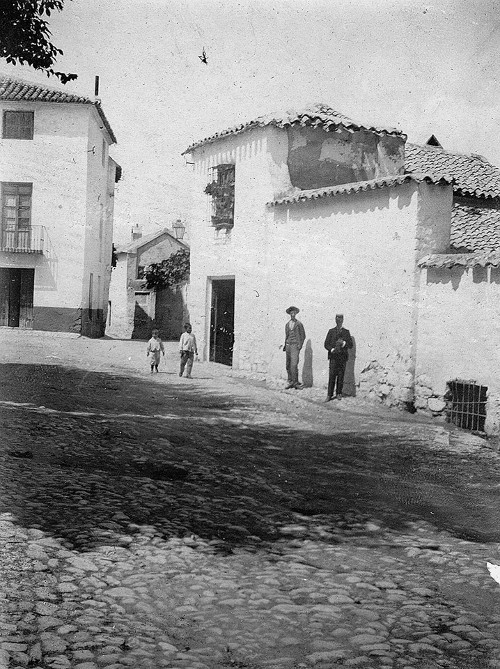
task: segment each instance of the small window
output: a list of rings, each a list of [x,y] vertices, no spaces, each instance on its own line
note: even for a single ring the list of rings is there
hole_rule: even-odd
[[[2,137],[5,139],[19,139],[32,140],[34,135],[34,112],[8,111],[4,111],[3,118],[3,126]]]
[[[205,193],[211,196],[212,207],[211,223],[218,230],[223,228],[228,229],[232,228],[234,224],[235,188],[235,165],[231,164],[223,164],[211,169],[212,179],[205,189]]]
[[[145,267],[144,265],[138,265],[137,270],[137,279],[144,279],[144,275]]]
[[[445,398],[447,401],[447,416],[448,422],[451,422],[461,428],[476,432],[483,432],[486,418],[487,387],[476,384],[474,381],[466,381],[457,379],[447,383],[448,388]]]
[[[105,167],[106,163],[106,151],[107,145],[105,140],[103,138],[102,143],[102,166]]]

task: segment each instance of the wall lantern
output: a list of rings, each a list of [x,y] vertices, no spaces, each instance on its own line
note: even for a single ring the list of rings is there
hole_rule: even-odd
[[[175,237],[178,240],[182,240],[184,236],[186,229],[181,220],[177,219],[173,224],[172,227]]]

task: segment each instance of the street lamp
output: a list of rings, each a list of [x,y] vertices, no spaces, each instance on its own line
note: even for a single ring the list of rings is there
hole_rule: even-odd
[[[173,224],[172,227],[175,237],[178,240],[182,240],[184,236],[186,229],[181,220],[177,219]]]

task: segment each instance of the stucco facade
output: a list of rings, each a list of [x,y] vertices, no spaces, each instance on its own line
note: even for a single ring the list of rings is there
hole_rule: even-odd
[[[117,248],[116,253],[117,261],[112,273],[109,296],[109,307],[106,334],[111,337],[125,339],[149,339],[152,327],[159,327],[161,337],[166,340],[179,338],[183,330],[183,323],[188,320],[187,301],[188,284],[184,283],[173,287],[158,291],[144,287],[144,281],[141,277],[141,269],[153,263],[159,263],[180,249],[188,249],[187,245],[176,238],[173,232],[166,229],[144,237],[138,236],[129,244]]]
[[[395,391],[406,398],[409,376],[414,372],[415,301],[419,288],[416,260],[430,250],[445,250],[449,236],[452,186],[421,183],[410,180],[393,186],[274,206],[268,204],[285,192],[294,192],[287,165],[290,136],[285,129],[266,126],[203,146],[193,152],[196,211],[193,217],[191,240],[192,247],[190,309],[203,354],[209,356],[211,283],[216,279],[235,278],[234,346],[232,364],[236,368],[284,377],[283,332],[286,319],[285,309],[291,304],[299,305],[307,336],[302,358],[302,375],[306,383],[325,386],[327,379],[326,352],[323,345],[327,330],[334,325],[334,314],[342,311],[358,346],[352,356],[346,389],[354,393],[356,384],[367,392],[373,391],[372,370],[377,369],[377,378],[394,372],[398,378]],[[228,232],[217,232],[210,225],[207,197],[203,194],[212,166],[232,162],[236,165],[234,228]]]
[[[453,379],[469,380],[476,384],[487,387],[486,421],[485,430],[490,433],[498,433],[500,429],[500,350],[498,344],[500,340],[500,269],[496,267],[483,267],[478,265],[474,267],[422,268],[419,311],[415,403],[416,407],[439,414],[445,409],[443,398],[447,390],[447,383]]]
[[[5,112],[31,112],[33,116],[33,135],[31,139],[0,138],[2,158],[0,165],[0,181],[4,190],[11,184],[31,184],[30,234],[22,247],[12,248],[4,240],[0,252],[0,268],[12,270],[29,269],[34,271],[30,320],[17,325],[41,330],[70,331],[92,336],[101,336],[104,332],[111,264],[113,203],[117,165],[109,156],[109,146],[115,141],[94,104],[40,102],[23,99],[9,100],[0,97],[0,115],[5,125]],[[44,87],[35,86],[37,93],[45,91]],[[5,215],[1,225],[6,226]]]
[[[345,392],[444,416],[447,381],[459,378],[475,379],[488,389],[486,431],[498,432],[500,417],[500,357],[497,350],[499,267],[462,270],[458,284],[455,270],[445,270],[439,279],[420,262],[431,254],[450,254],[450,237],[463,234],[463,225],[452,234],[451,227],[459,199],[454,192],[453,179],[445,174],[405,173],[405,137],[376,130],[318,128],[326,117],[322,115],[287,118],[285,122],[255,122],[214,136],[189,147],[194,197],[191,231],[191,279],[189,307],[201,354],[206,359],[222,361],[238,369],[286,379],[283,349],[285,309],[292,304],[300,308],[299,318],[306,328],[306,341],[301,353],[300,371],[303,384],[327,387],[328,365],[323,344],[328,329],[335,325],[335,313],[343,313],[354,340],[346,372]],[[234,165],[234,222],[225,229],[214,229],[206,187],[218,165]],[[234,327],[229,356],[220,360],[213,342],[218,320],[227,312]],[[474,191],[473,180],[463,171],[470,183],[460,184],[459,195]]]

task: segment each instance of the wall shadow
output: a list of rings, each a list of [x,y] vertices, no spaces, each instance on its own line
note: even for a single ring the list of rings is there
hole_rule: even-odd
[[[431,267],[427,268],[426,284],[444,284],[451,283],[453,290],[456,291],[459,287],[462,277],[466,271],[464,267],[457,266],[450,268],[443,268]]]
[[[464,478],[464,464],[454,453],[435,450],[423,438],[394,436],[394,431],[372,433],[357,427],[355,414],[345,416],[336,433],[287,428],[280,424],[254,424],[251,414],[256,405],[228,394],[210,392],[178,382],[161,382],[51,365],[28,365],[8,364],[0,366],[3,383],[0,397],[3,426],[0,456],[5,473],[0,510],[12,513],[19,525],[38,528],[74,549],[84,551],[103,545],[123,545],[123,536],[134,536],[146,525],[163,538],[196,535],[209,541],[216,540],[228,550],[235,546],[257,548],[283,538],[283,527],[300,522],[301,537],[333,543],[360,539],[360,520],[396,531],[408,531],[409,523],[421,520],[466,540],[500,542],[500,502],[496,494],[496,473],[487,474],[471,455]],[[248,420],[241,420],[248,409]]]
[[[151,332],[153,327],[156,327],[153,320],[139,304],[135,301],[134,308],[134,325],[131,337],[132,339],[147,340],[151,337]]]
[[[351,335],[353,346],[349,351],[349,355],[346,366],[344,381],[344,394],[355,397],[356,395],[355,364],[356,360],[356,341],[355,337]]]
[[[305,387],[312,387],[314,382],[313,373],[313,351],[312,346],[311,339],[307,339],[304,351],[304,358],[302,372],[302,382]]]

